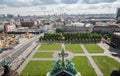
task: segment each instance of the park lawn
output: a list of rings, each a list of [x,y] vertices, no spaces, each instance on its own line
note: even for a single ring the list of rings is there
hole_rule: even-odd
[[[73,63],[74,63],[77,70],[77,71],[81,73],[81,76],[97,76],[97,75],[90,63],[87,58],[88,57],[82,56],[77,56],[73,58]]]
[[[85,47],[89,53],[103,53],[105,51],[103,49],[96,44],[85,44]]]
[[[113,59],[109,57],[105,56],[93,56],[93,58],[98,66],[101,70],[103,72],[104,76],[110,76],[110,74],[111,74],[113,70],[115,70],[119,69],[120,65],[120,63]]]
[[[21,75],[19,76],[46,76],[47,72],[51,71],[52,65],[53,67],[53,61],[30,61],[21,73]]]
[[[80,45],[78,44],[65,44],[65,46],[66,50],[70,51],[74,53],[83,53],[83,51]]]
[[[41,44],[41,46],[37,49],[40,50],[61,50],[61,44]]]
[[[53,52],[36,52],[33,57],[34,58],[52,58],[53,56]]]

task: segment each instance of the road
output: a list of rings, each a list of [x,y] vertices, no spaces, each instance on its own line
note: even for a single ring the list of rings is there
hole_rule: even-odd
[[[39,37],[43,35],[44,34],[39,34],[41,35],[37,35],[30,39],[25,41],[25,42],[19,45],[15,48],[12,50],[7,50],[11,52],[6,53],[8,54],[2,55],[2,59],[9,57],[7,56],[13,57],[13,60],[18,57],[21,53],[27,49],[33,42],[37,41]]]
[[[8,59],[12,62],[13,61],[23,53],[28,47],[32,45],[32,43],[38,41],[38,38],[41,36],[43,36],[43,32],[42,34],[37,35],[30,39],[26,41],[21,44],[20,44],[12,50],[8,50],[8,52],[6,54],[2,55],[0,61],[2,61],[4,59]],[[0,67],[0,72],[3,71],[1,65]]]

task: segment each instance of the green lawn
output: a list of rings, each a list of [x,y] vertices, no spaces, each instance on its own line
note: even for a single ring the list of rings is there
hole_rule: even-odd
[[[53,65],[53,61],[30,61],[28,64],[21,73],[21,75],[19,76],[46,76],[46,73],[50,71]]]
[[[52,58],[53,56],[53,52],[36,52],[33,57],[34,58]]]
[[[96,72],[95,72],[87,58],[88,57],[82,56],[77,56],[73,58],[73,63],[74,63],[76,68],[81,74],[81,76],[97,76]]]
[[[93,57],[95,61],[101,70],[103,72],[104,76],[110,76],[110,75],[113,69],[114,70],[119,69],[120,67],[120,63],[113,59],[106,56],[95,56]]]
[[[41,44],[41,46],[37,49],[40,50],[61,50],[61,44]]]
[[[74,53],[83,53],[83,51],[80,45],[78,44],[66,44],[65,46],[66,50],[68,50]]]
[[[89,53],[103,53],[105,51],[103,49],[96,44],[85,44],[85,48],[87,49]]]

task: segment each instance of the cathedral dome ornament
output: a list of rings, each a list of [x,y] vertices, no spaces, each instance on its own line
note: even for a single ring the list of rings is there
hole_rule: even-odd
[[[57,54],[61,57],[62,57],[61,61],[60,59],[56,60],[53,67],[50,72],[48,72],[46,76],[81,76],[79,72],[78,72],[74,66],[74,65],[72,61],[67,59],[65,61],[65,57],[69,55],[66,53],[65,52],[65,47],[63,43],[61,53]]]

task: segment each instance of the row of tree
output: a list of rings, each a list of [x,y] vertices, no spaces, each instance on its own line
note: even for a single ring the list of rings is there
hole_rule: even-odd
[[[43,37],[39,37],[41,38],[38,40],[43,41],[49,41],[47,42],[52,41],[61,41],[62,37],[63,37],[62,33],[45,33]]]
[[[92,42],[101,41],[102,36],[100,34],[87,32],[67,32],[63,33],[45,33],[43,37],[40,37],[39,41],[40,39],[40,41],[49,42],[54,42],[58,41],[61,42],[59,41],[72,42]]]
[[[111,37],[114,32],[120,32],[118,31],[113,30],[115,31],[107,31],[97,30],[99,31],[95,31],[91,32],[94,33],[101,34],[104,39],[112,38]],[[56,28],[56,33],[66,33],[62,30],[64,29],[58,28]],[[78,31],[78,33],[79,33],[79,32]]]
[[[88,41],[96,41],[101,40],[102,36],[100,34],[87,32],[66,32],[63,34],[65,38],[65,41],[71,41],[69,40],[74,41],[85,41],[83,42]]]

